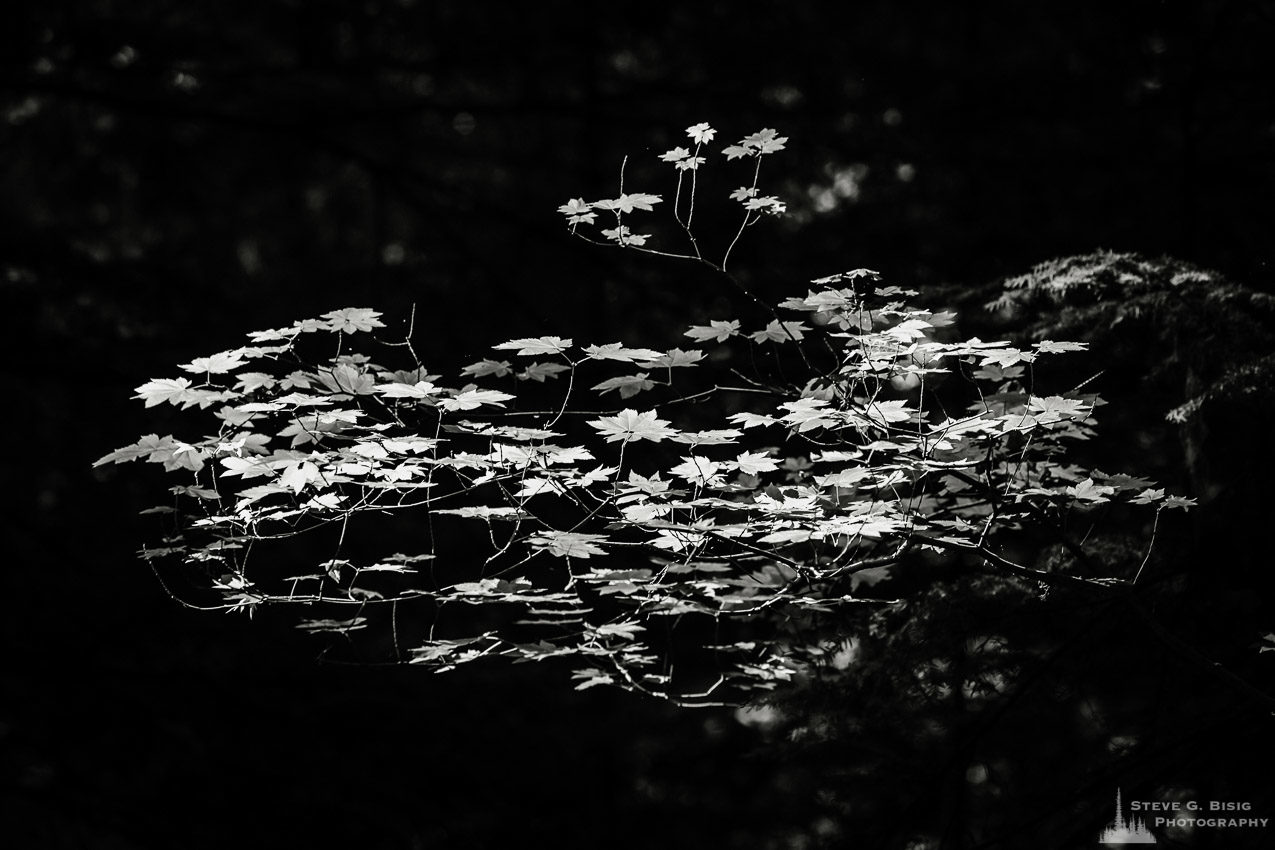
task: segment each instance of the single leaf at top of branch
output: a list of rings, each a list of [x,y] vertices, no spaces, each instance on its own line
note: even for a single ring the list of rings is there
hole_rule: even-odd
[[[737,144],[724,148],[722,152],[730,160],[748,156],[760,156],[776,152],[785,148],[788,137],[778,136],[776,130],[767,128],[746,137]]]
[[[712,141],[716,133],[715,129],[705,122],[702,122],[686,128],[686,134],[698,145],[707,143]]]

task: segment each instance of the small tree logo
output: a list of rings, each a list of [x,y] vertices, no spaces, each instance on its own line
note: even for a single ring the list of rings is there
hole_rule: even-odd
[[[1141,818],[1132,817],[1127,820],[1124,815],[1120,789],[1118,788],[1116,797],[1115,816],[1113,821],[1102,833],[1099,840],[1103,844],[1153,844],[1157,843],[1155,836],[1148,830]]]

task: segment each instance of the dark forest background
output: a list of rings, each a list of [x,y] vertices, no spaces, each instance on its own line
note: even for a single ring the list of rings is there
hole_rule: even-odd
[[[1007,2],[533,3],[294,0],[235,2],[67,0],[10,6],[0,30],[0,262],[9,364],[4,656],[0,671],[0,846],[15,848],[905,847],[918,834],[950,847],[1090,847],[1120,784],[1128,797],[1187,787],[1199,798],[1249,799],[1271,817],[1271,705],[1116,611],[1066,608],[1015,617],[1016,598],[980,597],[1026,645],[1041,630],[1039,687],[973,720],[921,713],[901,685],[912,656],[880,658],[880,681],[806,693],[784,707],[802,735],[719,711],[684,712],[602,688],[575,694],[560,669],[495,666],[435,678],[413,669],[320,663],[322,644],[275,617],[248,619],[182,610],[134,553],[159,532],[138,510],[155,503],[162,476],[135,467],[89,469],[94,459],[165,424],[129,398],[135,385],[264,329],[345,306],[374,307],[400,323],[416,305],[418,350],[437,371],[453,372],[507,338],[546,333],[671,348],[685,325],[746,311],[722,284],[688,266],[571,241],[555,208],[571,197],[611,197],[626,153],[634,180],[668,179],[655,161],[694,122],[709,121],[727,143],[767,126],[792,139],[763,178],[792,214],[753,233],[734,265],[764,298],[803,293],[810,278],[864,265],[923,292],[926,306],[961,305],[975,330],[1000,280],[1048,259],[1102,248],[1178,258],[1270,293],[1275,177],[1275,4],[1269,2],[1024,4]],[[1270,692],[1275,675],[1256,648],[1263,619],[1263,474],[1268,441],[1258,416],[1211,421],[1215,492],[1183,541],[1185,586],[1162,613],[1199,648]],[[1101,437],[1113,457],[1137,457],[1181,491],[1192,486],[1162,416],[1172,399],[1145,397],[1140,370],[1161,357],[1150,334],[1126,340],[1095,390],[1122,402]],[[972,609],[929,596],[918,639],[937,642]],[[1011,764],[1014,778],[979,796],[979,764]],[[1263,836],[1196,836],[1190,846],[1267,846]],[[878,711],[838,728],[849,692]]]

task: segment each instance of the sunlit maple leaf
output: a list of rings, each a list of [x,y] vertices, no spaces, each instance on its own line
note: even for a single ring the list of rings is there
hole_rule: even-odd
[[[1075,485],[1067,487],[1064,492],[1079,500],[1100,503],[1109,501],[1108,497],[1115,492],[1115,488],[1097,485],[1090,477]]]
[[[318,467],[310,461],[302,461],[288,464],[283,470],[278,479],[278,485],[288,489],[297,494],[310,483],[320,480],[320,473]]]
[[[1060,421],[1064,419],[1086,418],[1091,410],[1091,406],[1079,399],[1068,399],[1056,396],[1042,398],[1034,397],[1029,400],[1028,411],[1042,424]]]
[[[269,389],[277,384],[276,378],[268,374],[257,372],[246,372],[239,375],[235,387],[240,391],[246,393],[250,393],[258,389]]]
[[[690,156],[690,151],[682,147],[676,147],[659,156],[660,160],[666,162],[677,162]]]
[[[683,462],[669,469],[670,473],[692,483],[699,484],[708,483],[723,465],[718,462],[695,456],[683,457]]]
[[[279,384],[281,390],[300,389],[306,389],[311,387],[314,375],[298,370],[290,373],[282,379]]]
[[[709,326],[692,326],[683,334],[698,341],[714,340],[719,343],[724,342],[731,336],[739,333],[740,323],[737,319],[728,322],[712,320]]]
[[[870,475],[870,470],[866,467],[854,467],[822,476],[816,476],[814,480],[822,487],[829,487],[852,488],[857,486],[862,480]]]
[[[760,154],[768,154],[784,149],[788,137],[778,136],[775,129],[764,129],[747,137],[743,140],[742,144],[756,148]]]
[[[689,444],[693,446],[731,444],[735,443],[742,434],[738,429],[711,429],[702,431],[681,433],[672,438],[677,442]]]
[[[917,413],[903,400],[891,400],[889,401],[874,401],[865,407],[863,413],[868,419],[880,424],[885,424],[906,421],[912,418]]]
[[[766,328],[749,335],[750,339],[759,344],[769,341],[779,343],[803,339],[805,331],[809,331],[810,327],[798,322],[785,322],[781,324],[778,320],[772,320]]]
[[[196,358],[189,363],[178,365],[181,370],[196,374],[220,374],[229,372],[245,364],[242,351],[225,351],[206,357]]]
[[[774,129],[767,128],[746,137],[736,145],[729,146],[722,150],[729,160],[747,156],[758,156],[772,153],[784,149],[787,141],[787,137],[780,137]]]
[[[507,506],[469,506],[460,508],[437,509],[433,512],[440,514],[448,514],[468,518],[480,518],[484,520],[494,518],[514,518],[526,516],[524,512],[519,508]]]
[[[559,353],[569,348],[573,343],[569,337],[565,339],[557,336],[544,336],[537,338],[522,338],[511,340],[492,347],[497,350],[516,350],[516,354],[520,356],[529,356]]]
[[[705,122],[702,122],[686,128],[687,135],[698,145],[711,142],[717,132]]]
[[[644,368],[672,368],[693,366],[702,360],[705,355],[703,351],[695,350],[687,352],[676,348],[649,360],[642,361],[636,364]]]
[[[648,360],[661,356],[660,352],[644,348],[627,348],[621,343],[612,343],[599,346],[595,345],[586,346],[583,350],[589,359],[602,360],[613,360],[623,362],[632,362],[636,360]]]
[[[122,463],[134,461],[140,458],[150,458],[171,450],[174,444],[174,439],[171,435],[160,438],[155,433],[141,437],[135,444],[123,447],[106,455],[94,462],[93,466],[97,467],[109,463]]]
[[[447,411],[470,410],[483,405],[491,405],[503,407],[503,402],[513,399],[513,395],[499,391],[470,389],[462,392],[457,397],[442,399],[438,404]]]
[[[378,320],[382,313],[366,308],[346,308],[322,314],[322,318],[329,320],[331,330],[347,333],[352,333],[361,331],[365,332],[386,326]]]
[[[886,336],[908,343],[924,338],[926,330],[932,328],[931,322],[918,318],[910,318],[882,332]]]
[[[255,331],[248,334],[249,338],[255,342],[280,341],[286,340],[290,341],[294,339],[300,331],[296,326],[287,328],[271,329],[259,331]]]
[[[420,399],[427,398],[440,392],[440,388],[435,387],[431,382],[421,381],[413,385],[395,382],[374,387],[375,392],[390,398],[399,398]]]
[[[776,424],[777,420],[769,416],[747,412],[741,412],[730,417],[729,421],[742,425],[746,430],[755,427]]]
[[[166,471],[175,471],[181,469],[197,472],[202,468],[209,453],[207,449],[197,447],[168,436],[161,439],[152,434],[144,437],[135,444],[118,450],[98,460],[94,465],[96,467],[110,462],[121,463],[144,457],[148,462],[162,463]]]
[[[608,379],[592,387],[592,389],[603,394],[618,389],[622,399],[628,399],[640,392],[654,387],[654,383],[649,378],[649,373],[642,372],[632,376],[622,376]]]
[[[678,434],[678,430],[668,427],[670,423],[666,420],[658,419],[654,410],[640,413],[632,409],[626,409],[614,416],[587,422],[605,436],[607,442],[642,440],[658,442]]]
[[[764,452],[755,453],[745,452],[740,454],[732,464],[742,473],[756,475],[763,472],[774,471],[778,468],[776,461]]]
[[[582,199],[571,199],[568,203],[559,207],[558,211],[568,217],[568,223],[572,225],[583,223],[592,223],[596,220],[597,214],[591,211],[591,206]]]
[[[469,365],[460,370],[462,374],[469,375],[473,377],[482,377],[490,375],[497,377],[503,377],[511,373],[510,361],[497,361],[489,359],[485,359]]]
[[[803,398],[795,401],[782,403],[780,407],[788,411],[780,420],[802,432],[834,424],[832,419],[826,417],[831,411],[824,409],[828,404],[827,400],[812,398]]]
[[[636,210],[653,211],[653,204],[660,203],[662,199],[657,195],[642,193],[621,194],[619,198],[596,201],[592,204],[593,208],[600,209],[614,210],[624,214]]]
[[[774,215],[780,215],[786,211],[786,203],[781,201],[776,196],[765,196],[761,197],[752,197],[745,201],[745,210],[755,211],[759,210]]]
[[[757,189],[750,187],[740,187],[729,194],[730,199],[741,202],[745,202],[754,197],[758,194]]]
[[[333,367],[330,371],[326,370],[320,371],[317,375],[318,379],[326,388],[335,393],[357,395],[368,395],[376,391],[375,381],[371,376],[350,365],[344,363]]]
[[[616,228],[602,230],[601,233],[604,237],[613,241],[620,245],[633,245],[639,247],[643,246],[649,238],[649,235],[633,234],[627,226],[622,225]]]
[[[137,394],[133,398],[144,400],[147,408],[166,402],[179,405],[190,398],[191,381],[183,377],[169,379],[154,379],[134,389]]]
[[[608,537],[603,535],[557,531],[547,531],[531,537],[528,541],[537,548],[545,550],[558,557],[587,559],[594,555],[604,555],[607,553],[595,544],[608,541]]]
[[[952,325],[957,317],[957,313],[950,311],[944,311],[933,313],[926,319],[933,328],[947,327]]]
[[[979,365],[985,366],[995,364],[1005,368],[1020,362],[1032,362],[1035,358],[1035,354],[1024,352],[1014,348],[1007,348],[1000,350],[990,351],[983,354]]]
[[[570,367],[563,364],[546,362],[537,362],[528,366],[521,372],[516,375],[517,380],[531,380],[542,383],[548,378],[556,378],[559,373],[570,371]]]
[[[1087,350],[1089,344],[1077,342],[1057,342],[1049,340],[1044,340],[1033,344],[1033,346],[1040,353],[1048,354]]]

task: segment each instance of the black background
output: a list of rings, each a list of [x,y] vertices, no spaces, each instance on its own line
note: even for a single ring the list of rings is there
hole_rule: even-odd
[[[94,459],[172,421],[143,411],[130,389],[188,359],[235,345],[244,333],[347,306],[373,307],[400,321],[417,305],[419,349],[449,373],[509,337],[546,333],[671,348],[686,324],[746,310],[722,284],[686,266],[572,242],[554,209],[571,197],[613,197],[622,156],[631,156],[626,188],[668,192],[655,156],[683,140],[682,127],[708,120],[727,143],[766,126],[792,138],[762,183],[790,202],[791,216],[751,235],[736,267],[768,299],[803,292],[808,278],[864,265],[899,283],[972,300],[1000,278],[1055,256],[1106,248],[1180,257],[1269,292],[1275,167],[1275,4],[1258,2],[1028,4],[1004,2],[717,3],[207,2],[72,0],[7,9],[0,50],[0,265],[7,317],[5,656],[0,678],[0,846],[22,848],[818,846],[852,839],[826,822],[821,768],[720,712],[687,713],[598,689],[574,694],[562,669],[497,667],[433,678],[416,670],[318,664],[319,645],[272,616],[251,620],[181,610],[133,553],[158,533],[137,511],[154,503],[162,477],[136,467],[89,469]],[[1227,734],[1203,726],[1204,748],[1230,748],[1238,790],[1263,787],[1248,716]],[[1110,782],[1088,796],[1072,788],[1035,791],[1096,819],[1108,818]],[[1000,846],[1075,846],[1055,833],[1019,836]],[[1181,689],[1216,690],[1216,681],[1184,676]],[[1116,376],[1101,392],[1137,395]],[[1145,691],[1129,700],[1174,700],[1174,693]],[[1022,734],[1050,739],[1049,725]],[[721,176],[720,196],[740,182]]]

